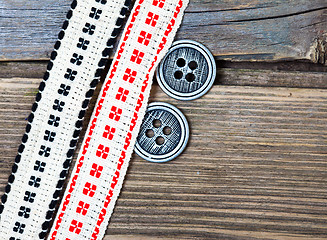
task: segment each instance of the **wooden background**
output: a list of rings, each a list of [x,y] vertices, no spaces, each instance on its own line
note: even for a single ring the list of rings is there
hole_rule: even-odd
[[[172,103],[183,111],[190,123],[191,137],[185,153],[173,161],[165,164],[153,164],[134,156],[132,160],[122,192],[104,239],[139,240],[172,239],[327,239],[327,68],[327,0],[263,0],[259,1],[253,0],[191,0],[177,39],[192,39],[204,44],[214,53],[218,67],[218,75],[214,86],[210,92],[200,99],[189,102],[177,101],[167,97],[155,83],[152,90],[151,101],[162,101]],[[0,189],[2,194],[25,127],[26,121],[55,39],[71,0],[29,0],[0,0]],[[84,124],[86,126],[93,104]]]

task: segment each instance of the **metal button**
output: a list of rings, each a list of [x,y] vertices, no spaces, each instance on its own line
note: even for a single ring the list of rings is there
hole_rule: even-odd
[[[175,99],[182,100],[194,100],[204,95],[213,85],[216,75],[216,66],[214,58],[208,49],[200,43],[190,40],[183,40],[175,42],[159,65],[156,74],[159,85],[164,92]]]
[[[160,163],[169,161],[175,158],[183,151],[187,144],[189,136],[189,128],[187,120],[180,110],[170,104],[161,102],[155,102],[150,104],[149,103],[135,146],[135,151],[139,156],[148,161]]]

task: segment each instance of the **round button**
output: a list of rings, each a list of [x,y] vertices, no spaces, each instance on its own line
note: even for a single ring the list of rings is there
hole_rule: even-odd
[[[182,100],[194,100],[204,95],[212,86],[216,77],[216,66],[214,58],[208,49],[200,43],[190,40],[181,40],[174,43],[159,65],[156,74],[159,85],[164,92],[175,99]]]
[[[189,128],[187,120],[180,110],[170,104],[161,102],[155,102],[150,104],[149,103],[135,146],[135,151],[139,156],[148,161],[160,163],[169,161],[177,157],[185,148],[187,144],[189,136]]]

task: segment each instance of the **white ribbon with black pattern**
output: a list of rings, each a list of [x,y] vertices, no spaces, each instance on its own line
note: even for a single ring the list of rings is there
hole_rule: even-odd
[[[28,124],[16,157],[9,180],[2,198],[0,226],[0,239],[23,240],[44,238],[48,229],[62,187],[65,180],[82,125],[82,121],[89,102],[107,60],[109,54],[129,6],[131,0],[77,0],[72,3],[66,19],[60,32],[43,80],[40,85],[32,111],[28,119]]]
[[[120,192],[134,146],[145,111],[151,87],[153,74],[158,63],[167,51],[181,22],[184,11],[189,0],[137,0],[123,34],[114,59],[101,91],[87,130],[78,158],[57,214],[49,236],[49,240],[102,239],[106,229],[116,201]]]

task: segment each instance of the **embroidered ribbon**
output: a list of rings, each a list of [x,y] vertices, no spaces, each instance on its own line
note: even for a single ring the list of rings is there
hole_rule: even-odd
[[[72,158],[82,124],[82,120],[91,97],[105,65],[109,54],[129,6],[130,0],[117,0],[113,1],[101,0],[79,0],[73,2],[60,32],[44,77],[32,108],[32,112],[28,118],[28,124],[15,160],[5,193],[2,197],[0,229],[0,238],[13,240],[24,239],[36,239],[45,237],[51,219]]]
[[[127,24],[110,70],[107,76],[88,127],[78,159],[69,182],[49,236],[50,240],[59,239],[69,240],[74,239],[99,239],[103,237],[124,179],[137,135],[144,115],[152,81],[153,74],[158,63],[170,46],[180,23],[188,0],[137,0]]]

